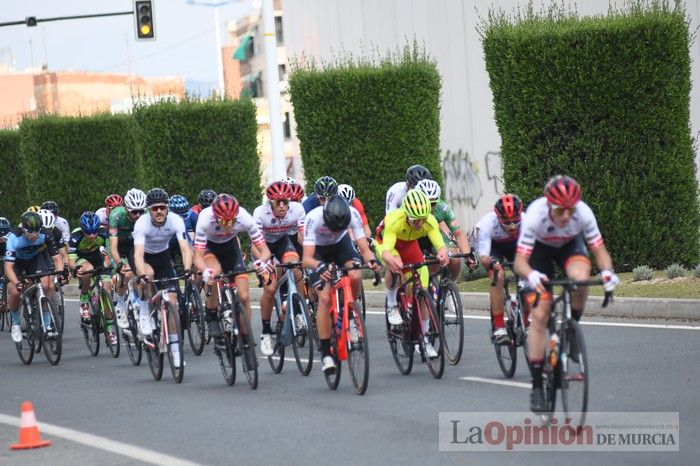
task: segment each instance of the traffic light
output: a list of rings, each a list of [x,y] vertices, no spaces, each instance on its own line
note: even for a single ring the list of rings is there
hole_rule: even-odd
[[[136,20],[136,33],[137,39],[155,39],[155,35],[153,13],[153,0],[135,0],[134,5],[134,13]]]

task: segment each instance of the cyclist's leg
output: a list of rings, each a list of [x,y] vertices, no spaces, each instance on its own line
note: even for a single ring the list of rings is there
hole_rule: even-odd
[[[399,274],[396,278],[389,267],[386,265],[384,280],[385,284],[387,307],[387,315],[392,317],[391,325],[399,325],[401,322],[400,316],[398,312],[397,295],[397,291],[402,281],[402,277]],[[396,248],[390,250],[386,249],[378,239],[375,243],[376,256],[381,259],[383,252],[387,251],[393,256],[400,256]]]
[[[347,267],[352,266],[353,263],[361,263],[361,259],[359,253],[353,246],[352,241],[349,235],[345,235],[339,242],[334,245],[331,260],[336,264]],[[359,297],[361,290],[361,272],[358,270],[352,270],[348,275],[351,281],[353,294],[356,299]]]
[[[8,308],[11,312],[12,338],[15,343],[19,343],[22,339],[20,308],[20,293],[14,284],[8,282],[7,286],[8,292]],[[18,279],[20,279],[22,275],[33,273],[36,269],[36,258],[25,260],[16,259],[13,268]]]
[[[561,265],[570,279],[580,281],[588,280],[590,278],[591,264],[585,244],[582,236],[578,235],[570,242],[566,245],[562,247],[562,253],[559,259]],[[571,293],[571,307],[572,317],[578,321],[581,317],[585,309],[585,306],[588,295],[588,287],[579,287]]]

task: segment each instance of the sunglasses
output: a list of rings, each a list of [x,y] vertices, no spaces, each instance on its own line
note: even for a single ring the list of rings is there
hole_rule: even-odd
[[[419,218],[415,218],[408,216],[407,217],[408,222],[412,223],[416,223],[425,221],[425,219]]]
[[[135,215],[142,215],[144,212],[144,210],[130,210],[129,213]]]
[[[166,211],[168,210],[168,206],[166,205],[156,205],[149,207],[149,210],[155,212]]]
[[[287,199],[279,199],[277,200],[273,200],[272,203],[275,207],[282,205],[285,206],[289,204],[291,200]]]
[[[23,227],[22,229],[24,233],[29,234],[36,234],[40,233],[40,229],[28,229]]]
[[[233,224],[235,221],[235,219],[226,220],[222,219],[217,219],[217,224],[224,227],[233,225]]]
[[[576,207],[567,208],[565,207],[552,205],[551,208],[553,213],[558,216],[561,216],[568,212],[572,216],[576,210]]]
[[[521,221],[517,220],[519,221],[507,222],[501,222],[501,226],[505,229],[511,230],[519,228],[521,224]]]

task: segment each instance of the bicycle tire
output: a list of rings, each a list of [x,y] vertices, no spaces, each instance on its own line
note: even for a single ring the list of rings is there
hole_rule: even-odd
[[[184,376],[185,363],[184,358],[183,339],[182,341],[178,306],[167,300],[166,305],[167,313],[166,311],[168,329],[174,328],[174,331],[169,335],[177,335],[177,341],[168,341],[167,348],[168,361],[173,379],[176,383],[182,383]],[[177,348],[178,351],[173,352],[173,348]],[[180,355],[176,356],[172,353],[177,353]],[[179,362],[179,368],[176,363]],[[179,361],[174,358],[178,357]]]
[[[144,346],[149,364],[149,368],[152,374],[153,378],[157,381],[161,380],[163,372],[164,355],[165,354],[159,351],[161,334],[159,317],[156,317],[155,325],[152,334],[153,343],[155,347],[151,349],[147,347],[144,342]],[[157,302],[152,305],[152,309],[156,309],[156,315],[158,315],[160,310],[161,300],[160,298]]]
[[[547,411],[540,414],[541,420],[548,425],[554,414],[556,407],[556,393],[559,387],[559,369],[560,365],[552,366],[549,356],[549,349],[546,347],[544,360],[542,368],[543,386],[545,401],[547,407]],[[549,342],[550,338],[550,331],[548,328],[545,333],[545,342]]]
[[[34,353],[36,354],[41,352],[43,347],[43,342],[42,333],[43,331],[41,325],[36,320],[36,316],[39,316],[39,311],[32,302],[32,315],[35,316],[34,318],[32,327],[34,336],[33,338],[34,344]]]
[[[349,328],[346,338],[348,345],[348,367],[355,390],[358,395],[364,395],[367,389],[369,380],[369,345],[366,330],[361,312],[361,310],[356,309],[352,303],[348,313],[349,321],[349,325],[356,325],[356,329],[358,334],[358,341],[354,343],[350,342],[352,333]]]
[[[296,316],[301,314],[304,324],[303,328],[296,330],[296,336],[292,341],[292,346],[298,370],[304,376],[308,376],[312,369],[313,363],[313,338],[308,338],[308,328],[309,316],[304,301],[298,293],[293,293],[291,299],[294,315],[292,318],[292,325],[296,325]]]
[[[401,326],[394,327],[389,324],[387,315],[388,307],[385,299],[385,320],[387,332],[387,338],[389,342],[391,352],[396,365],[402,375],[410,375],[413,365],[414,347],[410,331],[410,322],[400,301],[398,303],[399,312],[404,322]]]
[[[324,377],[328,386],[331,390],[335,390],[338,388],[341,377],[341,362],[338,358],[338,340],[336,326],[331,318],[332,327],[331,332],[331,355],[335,363],[336,367],[335,371],[328,373],[324,372]]]
[[[4,331],[6,327],[6,314],[10,313],[8,312],[10,311],[2,311],[4,312],[0,313],[0,332]]]
[[[361,304],[361,312],[363,320],[363,322],[366,318],[366,302],[364,286],[362,280],[360,283],[360,292],[358,298],[358,300]]]
[[[237,322],[239,333],[237,337],[238,345],[238,354],[241,360],[243,371],[252,390],[257,389],[258,383],[258,367],[255,349],[255,341],[249,319],[245,311],[237,301],[235,313],[237,317]]]
[[[127,352],[131,361],[134,366],[138,366],[141,364],[143,351],[141,343],[138,337],[138,328],[133,313],[133,307],[130,300],[126,308],[127,316],[127,320],[129,324],[129,329],[121,329],[122,334]],[[125,330],[130,331],[127,334]]]
[[[81,320],[81,326],[85,342],[91,355],[95,357],[99,354],[100,344],[99,315],[99,309],[95,309],[92,301],[92,297],[91,295],[89,300],[90,312],[90,318],[88,322]]]
[[[64,292],[62,286],[57,286],[58,290],[57,291],[57,313],[60,319],[59,324],[60,322],[60,332],[63,336],[65,321],[65,305]]]
[[[494,342],[493,344],[499,366],[505,378],[512,378],[515,373],[517,365],[517,351],[516,342],[514,335],[513,323],[508,316],[507,310],[504,310],[503,318],[504,320],[504,325],[507,331],[509,338],[508,342],[501,344]],[[493,316],[492,321],[490,335],[493,335]]]
[[[281,335],[283,328],[283,323],[277,299],[278,295],[276,294],[273,300],[273,312],[271,315],[270,325],[273,332],[272,334],[273,342],[273,354],[267,357],[268,361],[273,373],[277,374],[282,371],[284,364],[285,348],[282,342]]]
[[[316,348],[320,349],[320,340],[318,335],[317,322],[317,303],[309,299],[309,289],[307,289],[306,307],[307,313],[309,317],[309,330],[313,336],[314,344]]]
[[[230,332],[223,332],[220,340],[220,343],[215,340],[214,345],[214,353],[217,355],[222,375],[226,383],[230,386],[234,385],[236,378],[236,366],[234,344]]]
[[[21,361],[26,365],[31,364],[34,356],[34,337],[33,322],[25,305],[22,304],[21,322],[22,334],[22,339],[19,343],[15,343],[16,349]]]
[[[198,289],[196,285],[190,284],[188,287],[186,299],[186,308],[187,328],[188,338],[192,352],[198,357],[202,354],[206,339],[206,327],[204,315],[204,309]]]
[[[441,334],[444,346],[445,356],[450,365],[454,365],[458,364],[461,358],[464,342],[464,329],[463,308],[460,295],[454,283],[449,281],[440,287],[439,306],[439,316],[441,324]]]
[[[421,329],[421,336],[419,344],[429,370],[433,377],[437,379],[441,378],[444,373],[445,363],[445,354],[440,333],[440,327],[441,327],[433,299],[425,289],[420,289],[416,292],[418,305],[427,310],[422,311],[422,317],[428,317],[428,332],[423,332],[421,323],[418,324]],[[424,339],[426,337],[437,353],[437,357],[430,358],[426,355]]]
[[[103,334],[105,338],[105,346],[107,347],[114,358],[118,358],[120,354],[120,335],[116,328],[115,315],[112,299],[106,291],[105,289],[100,289],[99,294],[99,299],[101,310],[100,316],[102,325],[101,326]],[[109,344],[109,332],[106,321],[106,311],[108,308],[112,317],[112,328],[115,335],[115,344]]]
[[[56,310],[51,299],[44,297],[41,299],[42,313],[50,315],[50,320],[55,331],[55,336],[48,338],[42,331],[42,337],[44,340],[44,353],[47,360],[52,366],[58,365],[61,359],[62,353],[62,336]]]
[[[589,377],[585,341],[580,325],[571,318],[564,327],[562,339],[561,360],[562,364],[561,373],[561,395],[562,403],[566,417],[572,419],[572,426],[577,427],[583,426],[586,417],[589,388]]]

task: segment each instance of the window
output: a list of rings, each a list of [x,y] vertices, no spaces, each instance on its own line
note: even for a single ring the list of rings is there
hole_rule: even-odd
[[[283,130],[284,138],[286,139],[290,139],[291,137],[290,112],[285,112],[285,118],[283,124]]]
[[[284,64],[283,64],[278,65],[279,82],[284,81],[286,73],[286,67]]]
[[[283,33],[282,17],[280,16],[276,16],[275,19],[275,23],[276,37],[277,45],[282,45],[284,40]]]

